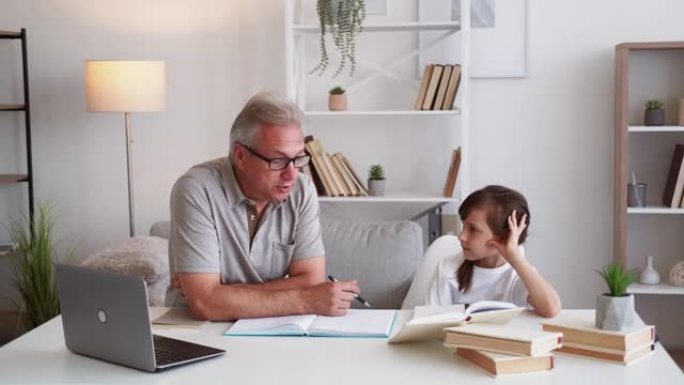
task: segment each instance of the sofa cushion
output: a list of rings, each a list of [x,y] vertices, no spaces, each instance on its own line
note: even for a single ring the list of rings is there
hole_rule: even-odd
[[[149,301],[152,306],[163,306],[166,292],[169,283],[168,240],[159,237],[145,236],[137,236],[123,241],[99,251],[91,255],[81,262],[81,265],[86,267],[140,277],[147,283]]]
[[[322,224],[322,236],[326,254],[326,272],[339,280],[355,279],[358,283],[363,297],[375,308],[400,308],[410,286],[419,261],[423,253],[422,230],[417,223],[409,221],[396,221],[376,223],[360,223],[334,222]],[[363,307],[358,301],[354,301],[353,307],[358,308]]]

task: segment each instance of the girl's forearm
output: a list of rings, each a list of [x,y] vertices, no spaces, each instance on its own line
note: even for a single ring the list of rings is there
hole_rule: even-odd
[[[515,270],[527,289],[529,294],[529,301],[537,314],[546,317],[553,317],[561,310],[561,302],[558,294],[554,288],[542,277],[540,273],[536,270],[523,258],[513,258],[513,261],[509,260]]]

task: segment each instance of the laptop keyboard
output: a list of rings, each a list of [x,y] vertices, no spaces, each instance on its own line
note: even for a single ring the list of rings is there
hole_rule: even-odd
[[[196,344],[185,341],[169,338],[153,334],[156,362],[156,367],[162,367],[178,363],[186,362],[205,357],[217,356],[225,352],[223,350]]]
[[[194,358],[193,356],[176,352],[168,351],[160,349],[155,347],[155,352],[156,362],[157,366],[163,366],[175,363],[180,362]]]

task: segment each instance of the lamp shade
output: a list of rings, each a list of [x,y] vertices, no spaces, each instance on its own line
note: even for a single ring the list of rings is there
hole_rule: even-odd
[[[161,61],[85,61],[85,74],[87,110],[94,112],[129,112],[162,111],[165,107],[165,64]]]

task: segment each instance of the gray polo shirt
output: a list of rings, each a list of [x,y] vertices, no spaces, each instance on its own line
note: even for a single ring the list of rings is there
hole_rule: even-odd
[[[251,203],[242,193],[236,180],[230,160],[225,157],[194,166],[177,181],[171,193],[171,228],[169,249],[171,272],[206,273],[220,273],[222,284],[245,283],[259,283],[284,278],[292,261],[324,256],[319,219],[319,207],[314,185],[309,177],[300,173],[288,198],[281,202],[270,202],[266,208],[250,248],[250,241],[247,206]]]

